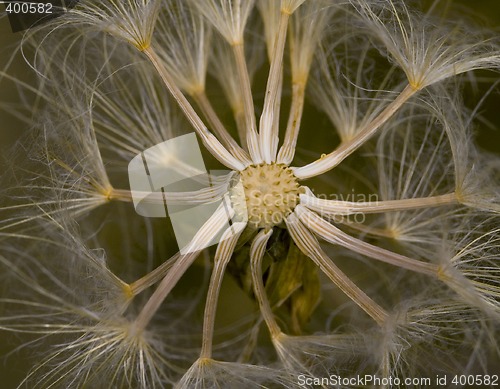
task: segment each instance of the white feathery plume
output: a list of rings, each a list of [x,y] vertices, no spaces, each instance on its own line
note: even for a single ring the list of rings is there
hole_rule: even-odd
[[[97,3],[88,0],[79,2],[77,6],[69,11],[64,20],[65,24],[71,23],[88,25],[92,28],[107,32],[132,44],[141,51],[148,47],[151,43],[151,39],[160,8],[161,4],[160,0],[128,0],[119,2],[111,0],[107,0]]]
[[[390,0],[386,2],[373,2],[362,0],[350,0],[351,4],[359,14],[363,23],[368,31],[379,41],[383,48],[383,52],[389,53],[391,60],[398,64],[406,73],[409,83],[415,89],[420,89],[456,75],[473,70],[489,68],[500,69],[500,47],[493,37],[484,37],[481,31],[468,29],[466,24],[459,21],[454,23],[433,20],[431,15],[413,13],[403,0]]]

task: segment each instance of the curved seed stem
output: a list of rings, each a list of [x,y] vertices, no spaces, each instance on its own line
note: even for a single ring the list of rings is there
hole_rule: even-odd
[[[272,337],[274,338],[280,335],[281,331],[275,319],[268,299],[265,290],[262,277],[262,261],[267,243],[273,232],[271,228],[269,231],[261,230],[252,243],[250,252],[251,268],[252,278],[255,296],[259,304],[260,310]]]
[[[203,335],[200,358],[212,358],[213,337],[218,298],[222,282],[226,267],[230,260],[237,242],[246,224],[247,223],[236,223],[227,229],[222,237],[217,249],[214,260],[214,266],[211,277],[207,297],[204,314]]]
[[[386,311],[368,296],[341,271],[322,250],[317,240],[308,229],[298,218],[294,211],[286,220],[286,224],[292,238],[303,253],[313,260],[325,275],[355,303],[371,317],[381,326],[385,323],[388,316]]]
[[[344,232],[323,219],[313,212],[308,210],[303,205],[299,205],[294,209],[301,222],[305,224],[308,228],[325,240],[333,244],[337,244],[347,248],[352,251],[389,264],[420,273],[435,277],[438,277],[439,269],[437,265],[413,259],[370,244],[355,238]]]
[[[237,67],[238,77],[240,81],[240,86],[244,104],[244,109],[246,140],[247,146],[251,157],[254,163],[258,164],[263,161],[257,135],[255,115],[253,99],[252,97],[251,84],[244,51],[244,47],[242,43],[232,45]]]
[[[260,138],[260,148],[265,162],[270,163],[275,161],[279,138],[278,137],[279,129],[276,125],[276,116],[279,116],[279,105],[277,106],[282,84],[281,79],[284,49],[285,45],[289,18],[289,13],[281,12],[277,35],[272,53],[270,69],[267,84],[263,110],[260,120],[259,134]]]
[[[335,150],[329,154],[309,164],[302,167],[296,167],[292,168],[297,179],[304,179],[317,176],[331,170],[354,152],[376,133],[405,103],[412,96],[417,92],[411,85],[407,85],[394,101],[389,104],[375,119],[348,141],[344,142]]]
[[[179,253],[177,253],[162,264],[146,275],[135,281],[130,284],[130,288],[132,295],[136,296],[162,279],[169,271],[173,267],[175,263],[180,257]]]
[[[229,151],[246,165],[249,166],[252,162],[247,152],[241,148],[238,144],[228,132],[215,111],[204,90],[199,92],[192,94],[192,97],[203,113],[216,134],[223,144]]]
[[[139,332],[145,329],[161,305],[164,300],[175,286],[181,277],[191,265],[198,256],[201,250],[207,246],[217,235],[221,229],[225,227],[228,215],[225,208],[222,204],[199,230],[191,241],[181,252],[185,252],[185,254],[181,254],[145,305],[135,320],[134,325],[135,330]]]
[[[278,154],[278,163],[283,163],[289,165],[293,160],[294,156],[301,123],[304,105],[305,93],[305,83],[294,83],[292,87],[292,101],[287,126],[284,141]]]
[[[240,171],[244,169],[245,165],[228,151],[224,147],[213,134],[208,131],[205,125],[189,102],[177,86],[152,46],[142,51],[151,62],[159,74],[168,90],[177,102],[187,118],[201,139],[203,143],[214,157],[227,167],[231,169]]]
[[[411,210],[425,208],[435,207],[454,204],[459,204],[455,193],[448,193],[448,194],[418,198],[367,202],[356,202],[320,199],[314,196],[303,194],[300,195],[300,201],[302,205],[322,215],[348,215],[356,213],[380,213]]]

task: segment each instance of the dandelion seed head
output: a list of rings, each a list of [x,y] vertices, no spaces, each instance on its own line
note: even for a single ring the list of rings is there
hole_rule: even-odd
[[[48,105],[39,124],[41,136],[33,173],[17,169],[24,178],[13,191],[13,205],[0,205],[0,262],[3,285],[1,330],[36,335],[49,346],[24,382],[39,380],[38,387],[236,388],[297,387],[297,374],[310,378],[367,373],[385,376],[409,377],[442,368],[447,372],[485,358],[482,347],[497,335],[500,312],[498,189],[498,158],[490,160],[473,146],[470,114],[461,96],[464,77],[453,76],[477,69],[499,69],[499,46],[453,21],[442,23],[432,15],[415,11],[403,0],[106,0],[99,3],[83,0],[66,14],[28,34],[37,49],[31,64],[41,78],[36,97]],[[174,232],[167,237],[162,219],[137,215],[124,163],[138,156],[146,163],[142,203],[168,209]],[[210,176],[209,185],[176,192],[157,184],[156,172],[177,171],[196,178],[206,172],[191,165],[194,154],[208,163],[220,162],[228,174]],[[193,130],[206,149],[183,150],[174,156],[158,146]],[[178,253],[172,244],[178,217],[185,216],[190,238]],[[313,152],[304,151],[302,139],[316,137],[318,128],[333,136]],[[203,280],[198,283],[190,275],[202,268]],[[223,319],[217,316],[229,306],[234,312]],[[444,356],[453,361],[434,366]],[[319,119],[310,127],[311,113]],[[305,154],[315,159],[304,165]],[[54,230],[66,236],[63,244]],[[458,351],[466,357],[448,357]]]

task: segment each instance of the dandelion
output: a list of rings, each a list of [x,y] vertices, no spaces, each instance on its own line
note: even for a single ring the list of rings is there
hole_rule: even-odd
[[[37,95],[47,106],[39,124],[43,146],[34,171],[9,194],[16,203],[2,207],[0,227],[5,285],[0,330],[38,335],[32,342],[52,345],[20,384],[47,387],[165,387],[188,388],[225,387],[334,387],[330,375],[368,374],[401,380],[432,373],[467,374],[481,369],[488,375],[487,359],[499,358],[497,342],[500,305],[498,254],[499,187],[479,173],[487,170],[496,174],[495,163],[486,164],[471,140],[472,115],[460,99],[460,86],[479,69],[500,69],[500,43],[460,23],[442,22],[434,14],[412,11],[404,1],[266,0],[148,1],[82,1],[64,16],[29,33],[37,49],[32,64],[42,79]],[[230,172],[208,189],[163,193],[169,205],[197,205],[228,197],[231,203],[220,204],[181,250],[174,254],[165,221],[135,216],[125,166],[134,156],[159,143],[194,130],[209,154]],[[300,142],[321,132],[305,119],[313,108],[322,115],[326,133],[340,142],[323,145],[319,154],[301,155]],[[210,270],[205,279],[183,285],[198,267]],[[227,326],[218,326],[224,309],[232,320]],[[145,200],[163,206],[163,197],[151,196]],[[359,194],[364,201],[355,201],[344,193]],[[122,241],[122,248],[113,247],[112,239]],[[319,196],[326,189],[335,199]],[[244,306],[247,314],[235,313]]]

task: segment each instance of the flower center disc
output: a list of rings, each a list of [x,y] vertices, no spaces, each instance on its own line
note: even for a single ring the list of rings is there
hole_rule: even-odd
[[[302,192],[297,179],[293,174],[291,169],[285,165],[281,164],[263,164],[259,165],[251,165],[241,172],[241,181],[243,185],[247,211],[248,223],[257,228],[270,228],[283,222],[284,218],[290,214],[298,203],[300,193]]]

